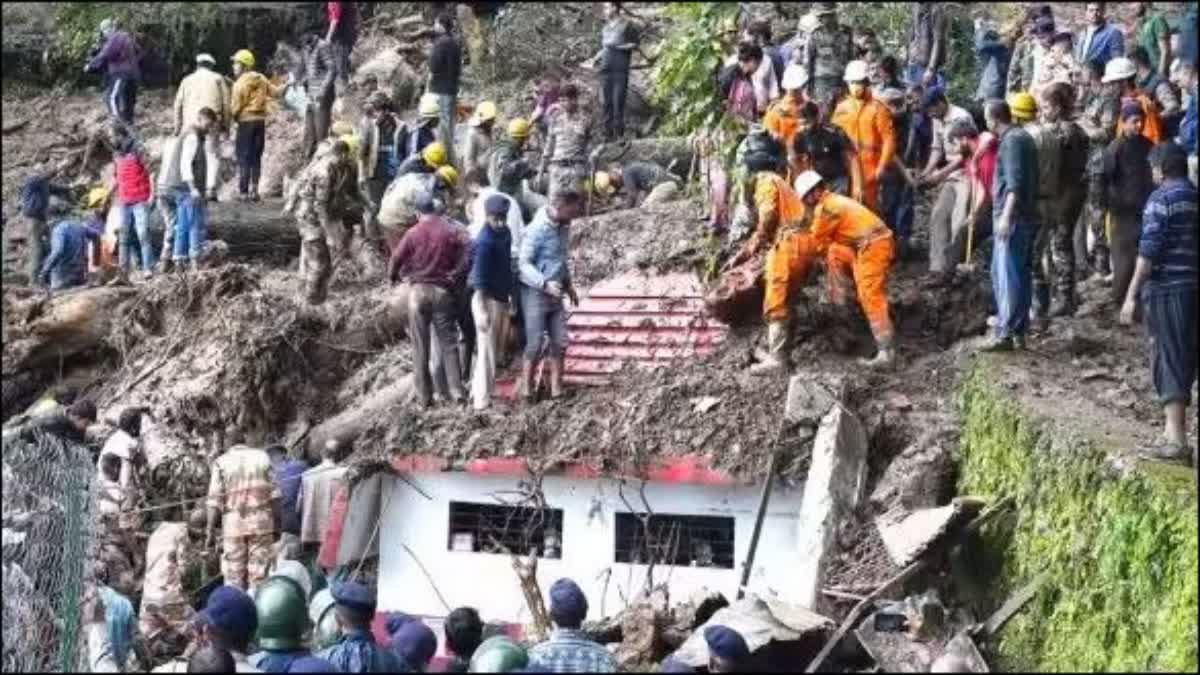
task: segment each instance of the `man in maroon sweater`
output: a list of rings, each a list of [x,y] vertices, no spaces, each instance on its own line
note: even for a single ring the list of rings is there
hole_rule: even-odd
[[[394,249],[389,264],[389,278],[393,283],[402,282],[409,286],[408,333],[413,346],[414,380],[420,404],[425,408],[431,406],[433,383],[430,370],[431,328],[445,373],[447,391],[438,392],[445,398],[457,402],[465,401],[457,344],[458,344],[455,293],[464,282],[470,261],[469,242],[464,232],[436,213],[436,205],[433,196],[425,193],[416,198],[416,206],[420,215],[415,226],[406,233]]]

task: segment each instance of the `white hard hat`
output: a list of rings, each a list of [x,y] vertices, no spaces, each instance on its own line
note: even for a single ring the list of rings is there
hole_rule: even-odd
[[[789,64],[784,71],[782,79],[782,88],[785,90],[791,90],[802,89],[807,83],[807,70],[803,67],[797,64]]]
[[[811,33],[820,27],[820,18],[815,14],[811,13],[807,13],[799,20],[799,28],[802,32]]]
[[[195,57],[196,63],[206,63],[210,65],[215,65],[216,61],[212,55],[207,53],[200,53]]]
[[[802,198],[808,194],[816,185],[820,183],[823,179],[816,171],[808,170],[799,175],[794,182],[794,188],[797,195]]]
[[[1136,67],[1130,59],[1123,57],[1118,57],[1110,60],[1106,65],[1102,82],[1107,83],[1135,77],[1137,73]]]
[[[868,73],[868,66],[866,62],[862,60],[855,60],[850,62],[846,65],[844,77],[844,82],[858,82],[870,79]]]

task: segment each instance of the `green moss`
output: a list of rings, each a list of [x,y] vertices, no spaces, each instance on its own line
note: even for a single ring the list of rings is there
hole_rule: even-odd
[[[1107,468],[1105,447],[1028,412],[989,378],[986,365],[978,368],[962,389],[960,403],[964,422],[959,493],[1015,497],[1015,519],[985,530],[986,545],[1003,559],[1002,574],[991,601],[998,602],[1043,571],[1049,573],[1049,584],[1002,631],[997,649],[1000,667],[1006,670],[1061,671],[1197,671],[1197,508],[1195,478],[1190,471],[1148,464],[1121,478]]]

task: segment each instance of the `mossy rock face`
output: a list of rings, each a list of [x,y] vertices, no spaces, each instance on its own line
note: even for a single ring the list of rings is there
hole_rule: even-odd
[[[982,359],[964,383],[959,400],[963,423],[959,493],[1015,498],[1015,517],[985,530],[985,547],[1002,561],[999,579],[991,579],[991,601],[997,607],[1008,595],[1044,572],[1050,576],[1042,590],[1002,631],[996,646],[997,665],[1004,670],[1057,671],[1197,671],[1197,509],[1195,473],[1190,469],[1151,462],[1129,462],[1126,470],[1115,470],[1113,459],[1128,452],[1127,436],[1096,425],[1079,424],[1090,417],[1075,401],[1058,401],[1053,407],[1033,405],[1005,383],[1001,361]]]

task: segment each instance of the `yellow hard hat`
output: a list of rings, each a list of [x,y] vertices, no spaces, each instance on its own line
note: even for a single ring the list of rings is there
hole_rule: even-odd
[[[440,113],[440,108],[436,96],[432,94],[423,94],[419,102],[418,111],[420,116],[424,118],[437,117]]]
[[[483,101],[476,109],[471,119],[471,125],[477,126],[485,122],[495,120],[497,113],[497,108],[494,102],[488,101]]]
[[[110,191],[107,187],[100,186],[92,188],[87,194],[86,199],[86,207],[90,209],[101,207],[108,199],[110,195]]]
[[[596,193],[606,196],[610,195],[615,192],[615,187],[613,184],[610,174],[604,171],[600,171],[595,174],[593,181],[593,185]]]
[[[440,141],[435,141],[426,146],[422,151],[421,155],[425,162],[431,166],[436,167],[441,167],[446,163],[447,157],[447,152],[445,147]]]
[[[436,175],[444,181],[449,187],[454,187],[457,183],[459,175],[456,169],[450,165],[441,165],[436,171]]]
[[[1034,118],[1037,112],[1037,104],[1033,95],[1028,92],[1014,92],[1008,96],[1007,102],[1014,118],[1026,119],[1030,119]]]
[[[355,127],[350,123],[343,120],[339,120],[330,125],[330,135],[333,137],[340,137],[355,134]]]
[[[354,134],[339,135],[339,139],[348,146],[350,156],[352,157],[357,156],[360,146],[360,142],[358,136]]]
[[[509,122],[507,130],[508,135],[513,138],[528,138],[530,131],[530,125],[528,121],[522,118],[514,118]]]
[[[234,54],[231,59],[234,62],[239,63],[248,68],[253,68],[255,65],[255,58],[252,52],[247,49],[241,49]]]

